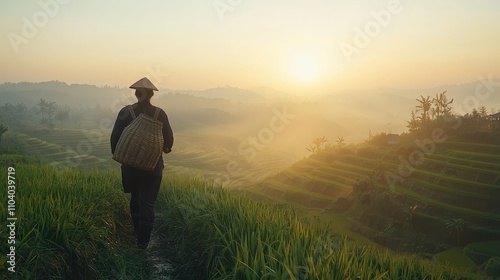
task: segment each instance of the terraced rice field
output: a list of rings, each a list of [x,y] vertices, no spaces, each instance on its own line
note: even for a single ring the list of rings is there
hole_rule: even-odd
[[[182,169],[184,173],[190,173],[209,180],[213,180],[222,184],[226,187],[238,187],[252,185],[268,177],[277,173],[293,163],[296,159],[290,156],[284,155],[278,151],[271,148],[267,148],[259,152],[254,159],[250,159],[235,152],[213,147],[202,149],[181,147],[165,158],[172,169],[178,171]]]
[[[410,176],[401,176],[394,189],[398,193],[426,205],[445,210],[453,213],[462,214],[488,220],[500,221],[500,207],[498,203],[500,199],[500,145],[491,145],[455,142],[446,142],[439,145],[434,153],[426,153],[423,163],[413,167]],[[277,193],[284,192],[289,196],[293,196],[293,192],[305,196],[301,201],[297,200],[291,202],[306,205],[307,198],[316,198],[333,203],[338,197],[348,195],[357,179],[376,178],[376,174],[386,174],[390,172],[399,176],[398,169],[402,164],[400,158],[408,159],[408,155],[395,148],[387,148],[368,155],[357,153],[344,155],[338,154],[310,157],[299,162],[275,176],[266,180],[258,186],[246,189],[246,192],[255,197],[270,198],[274,200],[287,200],[284,194],[277,197]],[[382,188],[389,188],[389,184],[382,175],[377,185]],[[328,202],[315,207],[320,208]]]
[[[236,139],[229,139],[230,143],[217,143],[206,147],[202,145],[191,147],[181,144],[186,140],[181,138],[180,145],[173,153],[165,156],[167,172],[192,175],[221,183],[228,187],[241,188],[250,195],[275,201],[289,201],[313,208],[327,208],[339,197],[348,195],[357,180],[371,178],[381,170],[396,174],[401,164],[399,158],[408,156],[394,148],[380,149],[376,152],[365,155],[354,153],[306,158],[292,165],[295,159],[270,147],[258,152],[255,158],[250,159],[224,147],[224,145],[234,146]],[[399,193],[425,204],[455,212],[488,219],[499,220],[498,203],[500,199],[500,146],[457,142],[446,142],[439,145],[437,150],[431,154],[425,154],[425,161],[420,165],[415,167],[410,176],[397,183],[395,190]],[[50,132],[43,131],[31,131],[20,136],[30,150],[54,166],[92,167],[105,168],[119,165],[110,158],[109,133],[77,129]],[[388,183],[381,179],[379,187],[388,187]]]
[[[255,197],[260,197],[271,198],[274,200],[285,200],[311,208],[325,208],[329,206],[340,196],[344,196],[349,194],[356,180],[362,178],[367,177],[371,169],[359,165],[355,165],[339,161],[327,162],[315,159],[309,158],[297,163],[273,177],[266,180],[258,186],[246,189],[247,193]],[[279,192],[285,190],[287,195],[278,197],[274,194]],[[291,200],[286,197],[297,197],[296,193],[302,198]]]
[[[18,137],[26,146],[29,152],[40,157],[44,161],[52,165],[62,167],[73,167],[86,168],[90,167],[105,168],[109,167],[112,163],[109,156],[106,157],[103,151],[104,150],[103,143],[95,144],[85,140],[85,131],[79,130],[69,130],[61,132],[59,131],[51,133],[45,132],[32,132],[29,134],[19,134]],[[108,153],[109,155],[109,146]]]
[[[238,139],[225,139],[222,143],[217,142],[207,146],[202,143],[196,143],[197,140],[180,134],[176,139],[174,151],[164,157],[166,172],[181,174],[187,174],[221,183],[228,187],[238,187],[244,185],[251,185],[279,172],[297,160],[293,157],[269,147],[258,152],[255,157],[250,159],[239,154],[236,148],[233,150],[225,148],[234,146]],[[67,129],[50,132],[39,130],[27,131],[19,136],[31,152],[38,155],[45,161],[55,166],[85,168],[90,167],[107,168],[111,167],[118,168],[119,164],[112,160],[109,141],[110,131],[75,129]]]

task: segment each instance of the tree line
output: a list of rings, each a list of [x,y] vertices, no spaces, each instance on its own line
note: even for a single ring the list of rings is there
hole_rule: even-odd
[[[39,124],[50,131],[54,130],[56,126],[56,121],[59,122],[61,130],[64,123],[69,117],[69,110],[62,107],[58,105],[53,101],[47,101],[44,99],[40,99],[35,108],[34,113],[41,116]],[[6,119],[11,122],[15,120],[19,120],[26,119],[30,114],[30,111],[27,106],[23,103],[19,103],[15,105],[8,103],[0,106],[0,110],[2,113],[2,118]],[[31,113],[33,113],[32,109]]]
[[[85,115],[96,117],[101,117],[111,115],[108,109],[100,107],[97,103],[96,108],[86,108],[80,107],[71,109],[69,106],[57,104],[55,101],[52,101],[41,98],[34,106],[30,108],[24,103],[13,104],[7,103],[0,105],[0,123],[18,128],[28,127],[32,129],[33,125],[41,129],[45,129],[49,131],[53,131],[57,128],[62,130],[64,126],[67,127],[69,122],[74,122],[75,127],[77,127],[82,123],[78,120]]]
[[[449,100],[446,94],[447,90],[443,92],[435,95],[435,97],[425,96],[421,95],[420,98],[416,99],[417,103],[414,110],[411,111],[411,119],[407,123],[408,132],[411,134],[421,134],[428,135],[433,129],[438,127],[444,129],[448,132],[454,134],[468,133],[480,131],[487,131],[489,127],[488,112],[487,108],[484,105],[478,108],[474,108],[471,113],[467,113],[461,116],[453,113],[453,99]]]

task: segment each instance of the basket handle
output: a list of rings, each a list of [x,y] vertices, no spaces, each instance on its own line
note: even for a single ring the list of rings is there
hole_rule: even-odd
[[[136,117],[135,112],[133,110],[132,105],[128,105],[127,107],[132,116],[132,119],[135,119]]]
[[[160,112],[160,108],[156,108],[154,115],[154,119],[157,119]]]

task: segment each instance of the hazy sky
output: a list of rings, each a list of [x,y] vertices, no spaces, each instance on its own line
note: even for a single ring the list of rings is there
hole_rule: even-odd
[[[353,88],[391,87],[406,88],[417,88],[474,81],[480,76],[500,76],[500,1],[490,0],[475,1],[457,0],[424,1],[396,0],[385,1],[319,0],[267,0],[181,0],[120,1],[114,0],[51,0],[29,1],[1,0],[0,5],[0,51],[0,82],[60,80],[69,83],[81,83],[127,87],[143,76],[149,76],[158,87],[176,89],[202,89],[227,85],[241,87],[266,86],[294,93],[321,93]]]

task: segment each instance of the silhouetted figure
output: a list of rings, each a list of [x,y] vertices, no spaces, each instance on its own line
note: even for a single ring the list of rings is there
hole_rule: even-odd
[[[122,164],[121,168],[123,188],[125,193],[131,193],[130,204],[130,210],[139,247],[145,249],[149,243],[154,221],[154,204],[156,200],[161,183],[164,166],[162,155],[153,171],[146,171]],[[153,117],[157,108],[151,104],[150,100],[153,95],[153,90],[159,90],[146,77],[133,84],[130,88],[136,89],[135,94],[139,101],[131,106],[136,116],[143,113]],[[132,122],[133,118],[128,108],[124,106],[119,113],[114,126],[111,136],[111,150],[114,155],[116,147],[124,128]],[[167,114],[161,109],[157,119],[163,123],[162,131],[163,139],[163,152],[169,153],[173,145],[173,133],[168,120]]]

